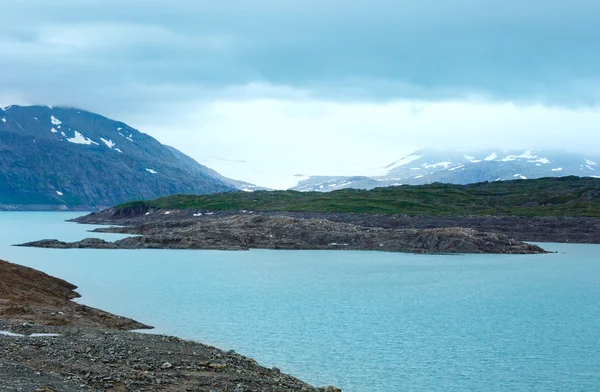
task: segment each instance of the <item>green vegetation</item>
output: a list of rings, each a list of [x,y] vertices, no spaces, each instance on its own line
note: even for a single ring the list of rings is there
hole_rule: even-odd
[[[179,195],[161,198],[151,201],[137,201],[124,204],[117,207],[139,207],[181,209],[295,211],[310,212],[342,212],[421,215],[501,215],[524,216],[579,216],[600,217],[600,179],[572,177],[533,179],[465,185],[437,184],[418,186],[404,186],[374,189],[369,191],[349,189],[327,193],[286,191],[235,192],[204,195]]]

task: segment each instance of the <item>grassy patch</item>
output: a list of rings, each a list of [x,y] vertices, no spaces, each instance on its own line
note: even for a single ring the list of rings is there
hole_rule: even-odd
[[[563,177],[472,184],[468,185],[434,184],[419,186],[403,186],[362,190],[347,189],[327,193],[311,192],[281,191],[234,192],[204,195],[180,195],[165,197],[150,201],[136,201],[117,206],[123,208],[136,206],[141,207],[179,209],[290,211],[309,212],[344,212],[417,215],[501,215],[524,216],[579,216],[600,217],[600,179],[572,177]]]

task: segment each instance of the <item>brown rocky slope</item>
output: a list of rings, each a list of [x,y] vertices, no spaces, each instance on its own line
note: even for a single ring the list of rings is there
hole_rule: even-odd
[[[0,260],[0,319],[12,319],[48,325],[72,325],[82,327],[99,327],[123,330],[146,329],[150,327],[130,319],[114,315],[100,310],[76,303],[70,300],[81,296],[75,291],[76,286],[65,281],[48,275],[39,271]]]
[[[225,352],[210,346],[173,337],[118,331],[128,329],[148,328],[143,324],[71,302],[77,296],[74,285],[35,270],[0,260],[0,391],[93,392],[157,391],[170,392],[190,391],[253,392],[271,391],[284,392],[300,391],[309,392],[341,392],[335,387],[315,388],[291,376],[282,373],[276,368],[269,369],[261,366],[254,360],[232,352]]]

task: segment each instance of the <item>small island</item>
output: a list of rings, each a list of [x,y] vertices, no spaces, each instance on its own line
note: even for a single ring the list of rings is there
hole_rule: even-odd
[[[137,249],[206,249],[229,250],[269,249],[320,250],[361,250],[420,253],[471,253],[526,254],[546,253],[538,246],[518,241],[502,234],[490,233],[464,228],[404,229],[399,230],[364,226],[322,219],[301,219],[285,216],[270,216],[247,214],[220,216],[193,214],[186,219],[178,219],[168,211],[155,211],[153,220],[142,224],[95,229],[94,232],[136,234],[130,237],[113,242],[109,242],[96,238],[88,238],[80,241],[68,243],[55,240],[43,240],[26,243],[18,246],[50,248]]]

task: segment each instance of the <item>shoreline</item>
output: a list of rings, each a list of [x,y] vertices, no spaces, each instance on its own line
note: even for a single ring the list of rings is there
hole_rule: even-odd
[[[134,332],[140,328],[149,329],[147,325],[73,302],[79,296],[74,290],[76,286],[33,269],[0,260],[0,299],[0,378],[2,386],[14,390],[30,390],[71,392],[80,391],[197,391],[216,390],[242,392],[270,390],[268,391],[341,392],[334,386],[316,388],[274,368],[261,367],[254,359],[237,354],[232,350],[227,352],[201,343],[160,334]]]
[[[109,210],[73,219],[72,222],[121,225],[95,229],[91,232],[128,234],[133,236],[111,242],[94,237],[72,242],[64,242],[53,239],[45,239],[19,244],[15,246],[66,249],[180,249],[213,250],[281,249],[298,250],[340,250],[383,251],[422,254],[471,253],[476,254],[539,254],[548,252],[538,246],[526,243],[504,234],[461,227],[402,228],[380,227],[354,222],[347,222],[319,217],[296,217],[284,215],[258,214],[244,212],[236,214],[192,213],[181,211],[133,211],[125,220],[118,210]]]
[[[486,232],[493,232],[506,235],[519,241],[531,242],[579,243],[600,244],[600,218],[586,217],[526,217],[485,215],[459,216],[421,216],[351,213],[256,211],[226,211],[197,209],[191,210],[138,208],[110,208],[75,218],[68,221],[85,224],[131,226],[140,226],[159,221],[168,222],[178,222],[203,219],[209,220],[220,219],[238,215],[273,217],[288,217],[296,219],[314,219],[351,224],[364,227],[400,230],[405,229],[426,229],[460,227]]]

